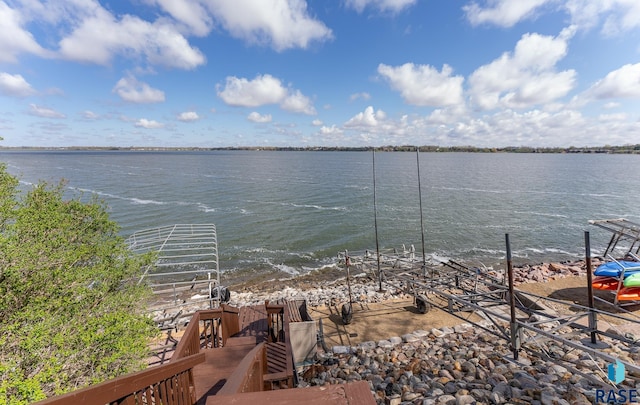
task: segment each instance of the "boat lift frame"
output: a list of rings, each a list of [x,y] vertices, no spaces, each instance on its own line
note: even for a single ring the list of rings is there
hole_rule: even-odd
[[[210,309],[219,307],[224,294],[223,288],[220,283],[220,277],[217,235],[215,224],[176,224],[167,226],[138,231],[131,235],[126,241],[131,251],[138,254],[152,253],[157,255],[155,263],[145,269],[137,283],[148,283],[155,295],[174,302],[156,309],[165,312],[170,310],[181,309],[187,305],[207,307]],[[205,298],[196,299],[185,301],[184,294],[190,294],[206,288],[208,292]]]
[[[451,260],[425,266],[416,256],[414,249],[376,253],[371,250],[350,255],[347,251],[338,255],[339,261],[343,263],[347,260],[356,270],[380,274],[379,284],[387,285],[412,296],[419,312],[422,299],[428,301],[426,309],[431,305],[436,306],[463,320],[510,342],[514,360],[518,360],[518,352],[524,349],[554,358],[548,344],[552,343],[567,348],[579,350],[610,363],[616,363],[619,359],[601,350],[603,343],[598,341],[597,335],[605,336],[618,342],[623,351],[637,350],[639,344],[637,340],[598,329],[598,316],[640,325],[640,317],[626,316],[597,309],[593,305],[593,291],[589,296],[589,307],[519,290],[514,287],[508,234],[506,235],[507,251],[507,269],[503,280],[482,269],[469,267]],[[491,328],[485,323],[471,321],[463,312],[474,312],[496,328]],[[640,373],[640,366],[626,361],[621,361],[629,371]],[[570,315],[558,315],[551,309],[554,305],[563,306]],[[587,271],[591,272],[590,248],[588,252]],[[605,386],[612,384],[604,379],[597,381]],[[575,340],[568,339],[582,335],[585,339]],[[578,322],[587,318],[586,326]],[[588,231],[584,239],[588,243]],[[379,260],[380,268],[376,269]]]
[[[448,304],[440,307],[457,317],[510,342],[513,360],[517,361],[519,352],[523,349],[536,351],[530,343],[534,342],[548,358],[553,353],[544,349],[547,341],[587,353],[613,364],[622,363],[629,369],[640,375],[640,366],[616,358],[600,350],[602,343],[597,341],[597,335],[606,336],[621,343],[620,348],[629,352],[637,348],[639,341],[598,329],[597,322],[600,315],[640,325],[640,317],[627,317],[595,309],[592,282],[591,254],[589,232],[585,232],[585,252],[587,268],[588,307],[583,306],[533,294],[515,289],[509,235],[505,234],[507,266],[503,281],[478,268],[470,268],[452,261],[442,262],[437,266],[427,266],[425,256],[425,245],[420,176],[419,148],[416,147],[421,226],[422,262],[416,262],[414,247],[390,254],[380,251],[377,228],[375,148],[373,152],[373,184],[374,218],[376,250],[363,252],[359,260],[345,251],[338,254],[338,258],[346,267],[353,266],[371,270],[374,262],[380,291],[384,283],[413,296],[418,312],[424,313],[443,299]],[[635,248],[637,254],[640,250],[640,225],[623,219],[613,220],[590,221],[590,223],[614,232],[605,255],[613,250],[621,240],[631,240],[630,253]],[[475,311],[494,325],[495,330],[461,316],[460,311]],[[566,313],[574,312],[568,316],[561,316],[551,311],[551,303],[568,306]],[[580,334],[589,335],[588,342],[576,342],[565,337]],[[577,323],[587,317],[587,326]],[[568,365],[575,372],[589,377],[575,368]],[[609,388],[611,382],[598,381]],[[530,334],[525,342],[524,334]]]
[[[589,223],[613,233],[605,251],[602,256],[607,257],[613,255],[613,251],[617,248],[619,244],[626,242],[629,244],[626,248],[626,254],[633,253],[637,255],[640,254],[640,224],[628,220],[624,218],[619,218],[615,219],[590,220]]]

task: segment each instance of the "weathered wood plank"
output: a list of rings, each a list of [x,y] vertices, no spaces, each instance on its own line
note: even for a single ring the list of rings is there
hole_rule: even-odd
[[[323,405],[327,404],[344,405],[375,405],[376,402],[369,388],[369,384],[365,381],[360,381],[344,384],[302,388],[247,393],[232,395],[221,395],[210,397],[206,400],[206,405],[230,404],[260,404],[297,405],[302,403],[306,405]]]
[[[214,395],[221,389],[241,361],[255,346],[255,339],[251,339],[248,343],[245,339],[245,344],[230,345],[220,348],[203,350],[206,356],[205,361],[193,369],[193,375],[195,390],[195,396],[199,403],[204,403],[207,396]],[[231,342],[239,338],[231,338]]]
[[[237,366],[224,385],[218,394],[221,395],[239,393],[256,386],[252,381],[257,378],[259,382],[257,390],[260,390],[262,383],[262,375],[261,371],[262,365],[262,355],[264,348],[264,343],[261,343],[253,348],[242,360]]]
[[[267,312],[264,305],[253,306],[241,307],[239,310],[238,323],[239,321],[239,331],[231,336],[235,337],[240,336],[252,336],[256,338],[256,343],[258,343],[266,340],[268,332]]]

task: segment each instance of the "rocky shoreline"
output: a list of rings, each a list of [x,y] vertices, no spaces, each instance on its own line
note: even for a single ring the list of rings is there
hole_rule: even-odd
[[[553,405],[594,404],[600,396],[614,388],[606,383],[607,364],[601,359],[551,343],[546,347],[547,355],[536,354],[529,351],[521,351],[515,361],[508,342],[487,331],[469,324],[463,323],[455,326],[419,331],[378,341],[363,342],[353,346],[333,346],[329,352],[319,354],[317,362],[303,371],[300,386],[335,384],[359,380],[368,381],[377,403],[392,405],[538,404]],[[312,278],[304,280],[296,279],[278,281],[279,289],[263,286],[248,286],[232,295],[230,305],[246,305],[261,304],[264,300],[303,299],[310,306],[334,306],[349,300],[345,277],[332,281],[322,281],[314,288]],[[548,263],[514,267],[514,280],[516,284],[531,283],[544,283],[550,280],[586,275],[586,261]],[[396,298],[408,298],[401,292],[390,288],[378,293],[377,280],[370,275],[358,274],[351,281],[352,296],[355,302],[374,303]],[[599,343],[607,353],[631,363],[640,364],[640,347],[633,347],[630,353],[620,350],[612,339],[602,338]],[[619,386],[629,390],[640,390],[640,375],[628,372],[626,380]],[[581,340],[585,336],[572,336],[569,328],[559,333],[566,333],[568,339]],[[504,270],[486,272],[497,279],[504,277]],[[481,324],[484,328],[495,331],[495,326],[488,322]],[[600,263],[601,259],[593,259],[593,269]],[[306,284],[305,288],[294,287]]]
[[[361,342],[351,346],[334,346],[326,352],[319,352],[317,361],[302,371],[300,387],[342,383],[359,380],[367,381],[378,404],[393,405],[538,404],[551,405],[596,404],[599,395],[614,388],[606,383],[607,365],[603,360],[582,352],[547,342],[544,355],[522,350],[515,361],[508,341],[497,337],[495,324],[482,323],[482,328],[463,323],[437,329],[421,330],[376,341]],[[232,286],[229,304],[234,306],[261,305],[266,301],[287,300],[305,300],[309,307],[337,306],[350,300],[344,271],[334,269],[330,272],[321,272],[283,280],[275,280]],[[551,280],[587,275],[585,260],[571,262],[516,266],[514,270],[514,282],[519,285],[527,283],[545,284]],[[364,273],[356,274],[352,272],[351,283],[352,297],[356,304],[379,303],[394,299],[411,298],[403,292],[387,285],[381,293],[374,275]],[[621,350],[612,339],[602,337],[598,343],[610,355],[633,364],[640,364],[640,346],[634,344],[631,350]],[[617,388],[640,391],[640,375],[628,372],[624,381]],[[584,335],[571,335],[571,328],[558,331],[565,334],[567,339],[584,340]],[[504,270],[489,270],[485,273],[497,279],[504,279]],[[601,263],[601,259],[595,257],[592,262],[594,268]]]
[[[333,277],[323,274],[309,274],[302,276],[288,279],[272,280],[254,284],[248,284],[232,287],[230,305],[236,306],[255,305],[263,304],[265,300],[274,301],[282,299],[291,300],[306,300],[308,306],[312,307],[337,305],[349,301],[346,277],[344,271],[332,273]],[[586,264],[584,260],[559,263],[544,263],[533,265],[523,265],[514,267],[514,284],[533,283],[542,283],[547,281],[565,277],[586,275]],[[373,274],[360,273],[352,275],[351,285],[353,301],[357,303],[377,303],[392,299],[410,297],[392,286],[385,285],[385,292],[379,292],[378,281]],[[504,278],[504,269],[486,271],[487,275],[500,279]],[[595,257],[592,261],[593,268],[601,263],[601,259]]]
[[[468,324],[461,324],[451,328],[447,327],[428,331],[420,330],[413,333],[376,342],[364,342],[354,347],[334,347],[331,353],[326,353],[320,357],[319,361],[304,372],[302,386],[335,384],[358,380],[368,381],[378,404],[462,405],[469,404],[531,404],[554,405],[594,404],[599,390],[607,391],[611,388],[593,376],[601,370],[606,374],[607,366],[601,360],[576,352],[567,352],[559,346],[551,346],[551,360],[522,350],[515,361],[506,341]],[[639,375],[630,374],[621,386],[631,389],[640,389]],[[632,354],[631,362],[640,362],[640,349]],[[616,355],[616,346],[611,346],[608,351]],[[487,323],[485,327],[493,327]]]

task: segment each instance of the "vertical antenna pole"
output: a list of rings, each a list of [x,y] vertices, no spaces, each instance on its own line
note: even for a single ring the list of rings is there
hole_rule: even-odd
[[[376,189],[376,181],[375,158],[375,146],[373,149],[373,162],[372,166],[373,170],[373,187],[374,209],[374,218],[375,238],[376,242],[377,262],[377,266],[379,286],[379,290],[382,291],[382,276],[380,262],[380,253],[378,236],[377,215]]]
[[[419,200],[420,216],[421,232],[422,254],[422,266],[423,272],[426,266],[425,245],[424,225],[423,216],[422,196],[421,189],[420,164],[419,153],[419,148],[417,145],[416,150],[417,166],[418,184]]]
[[[349,255],[347,250],[345,250],[345,265],[347,273],[347,282],[349,298],[349,304],[351,307],[352,303],[352,294],[350,282],[350,260]]]
[[[593,290],[592,279],[592,264],[590,244],[590,235],[588,231],[585,231],[585,255],[587,276],[588,298],[588,304],[590,309],[588,318],[589,324],[591,343],[594,344],[596,343],[597,320],[597,315],[593,310],[595,306]]]
[[[514,283],[511,248],[509,238],[509,234],[505,234],[507,261],[507,266],[509,294],[510,315],[511,321],[510,327],[511,335],[511,343],[514,359],[517,360],[520,347],[519,330],[517,323],[516,317],[515,302]]]

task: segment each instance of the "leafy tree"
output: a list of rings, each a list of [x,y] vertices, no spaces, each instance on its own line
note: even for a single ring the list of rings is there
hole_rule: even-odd
[[[17,179],[6,172],[6,165],[0,165],[0,403],[23,404],[75,389],[143,368],[148,351],[148,341],[156,332],[152,320],[143,314],[149,293],[148,289],[133,282],[141,267],[150,263],[153,258],[132,255],[119,235],[117,224],[109,219],[105,205],[96,200],[86,203],[76,199],[67,200],[63,198],[64,182],[54,187],[41,182],[26,193],[19,192]]]

